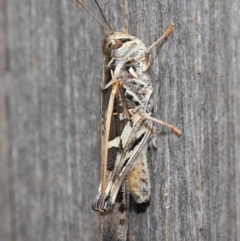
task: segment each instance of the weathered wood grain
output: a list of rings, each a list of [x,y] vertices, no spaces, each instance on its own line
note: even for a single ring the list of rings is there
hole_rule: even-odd
[[[0,27],[1,51],[0,70],[0,208],[0,240],[9,241],[41,241],[66,240],[97,241],[98,217],[91,209],[91,202],[97,190],[100,177],[100,87],[102,62],[101,41],[105,30],[73,0],[54,0],[50,1],[24,0],[0,0]],[[108,20],[115,29],[120,30],[127,28],[130,33],[138,37],[148,46],[156,40],[172,22],[176,23],[176,30],[164,43],[153,51],[151,73],[154,85],[154,116],[174,124],[184,131],[181,138],[162,127],[158,126],[158,149],[149,148],[152,189],[151,201],[149,207],[137,206],[131,201],[129,240],[133,241],[184,240],[240,240],[240,93],[240,4],[238,0],[200,1],[146,0],[134,1],[126,0],[122,1],[98,0]],[[94,1],[83,1],[92,11],[97,12]]]

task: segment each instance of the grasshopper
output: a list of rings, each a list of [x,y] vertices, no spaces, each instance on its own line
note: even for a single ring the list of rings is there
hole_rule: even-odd
[[[175,27],[173,22],[165,33],[154,43],[150,47],[146,48],[141,40],[127,33],[114,31],[107,21],[97,1],[94,0],[102,15],[106,25],[103,23],[78,0],[76,1],[97,20],[108,32],[102,42],[102,48],[104,56],[103,66],[102,91],[102,126],[101,149],[101,180],[99,189],[91,207],[100,213],[100,241],[125,241],[126,239],[128,224],[128,212],[129,192],[137,203],[145,203],[149,201],[150,197],[150,183],[147,155],[150,136],[156,136],[153,124],[155,122],[168,127],[180,136],[182,132],[177,128],[167,123],[152,117],[153,103],[152,95],[153,91],[151,79],[147,71],[150,66],[150,54],[153,48],[160,43],[170,35]]]

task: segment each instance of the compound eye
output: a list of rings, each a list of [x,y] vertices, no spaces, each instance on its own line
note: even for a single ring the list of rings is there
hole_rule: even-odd
[[[109,48],[114,50],[120,48],[123,44],[121,40],[115,39],[117,40],[111,40],[111,41],[108,45]]]

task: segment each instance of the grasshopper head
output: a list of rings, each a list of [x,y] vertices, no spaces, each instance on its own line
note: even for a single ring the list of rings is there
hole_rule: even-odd
[[[108,55],[111,54],[112,51],[119,50],[123,50],[127,51],[134,43],[135,45],[134,41],[136,40],[136,37],[130,35],[122,32],[110,32],[104,37],[102,43],[102,47],[104,55]]]

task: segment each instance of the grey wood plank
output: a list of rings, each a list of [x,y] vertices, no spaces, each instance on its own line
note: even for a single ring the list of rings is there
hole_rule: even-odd
[[[101,131],[100,88],[102,62],[101,41],[105,33],[104,29],[75,2],[63,0],[59,1],[16,0],[2,1],[0,38],[4,40],[0,50],[5,57],[1,59],[0,100],[0,152],[1,156],[0,185],[0,213],[5,212],[0,218],[0,239],[9,241],[44,240],[73,240],[93,241],[97,240],[98,224],[98,215],[91,210],[91,202],[98,188],[100,176],[100,135]],[[157,126],[158,140],[158,149],[149,148],[149,154],[152,188],[151,200],[149,206],[137,206],[131,199],[131,207],[128,240],[152,240],[240,240],[240,180],[239,176],[240,134],[239,126],[240,110],[240,31],[238,25],[240,21],[240,4],[238,0],[224,1],[175,1],[171,0],[153,1],[117,1],[103,0],[99,2],[112,26],[120,32],[124,27],[132,34],[138,37],[148,46],[156,40],[167,28],[171,22],[175,22],[176,28],[174,32],[162,45],[155,48],[152,55],[151,75],[154,87],[154,116],[177,126],[183,130],[183,136],[179,137],[162,127]],[[97,13],[97,8],[93,1],[84,1],[88,8]]]
[[[0,240],[9,241],[14,240],[14,229],[15,225],[14,220],[14,207],[12,186],[13,182],[13,177],[11,171],[11,164],[12,164],[10,156],[10,139],[8,104],[7,98],[6,83],[9,64],[8,52],[7,21],[7,2],[4,0],[0,0]]]

